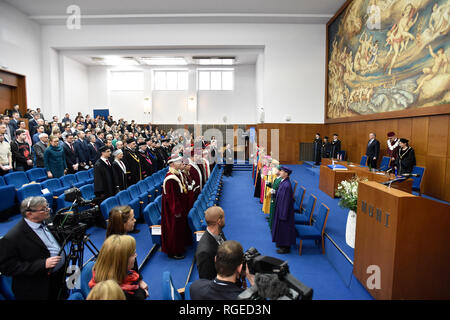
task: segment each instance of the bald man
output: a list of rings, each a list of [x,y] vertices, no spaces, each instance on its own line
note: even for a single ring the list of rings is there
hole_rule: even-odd
[[[219,245],[223,243],[226,239],[222,231],[225,226],[225,218],[223,209],[218,206],[209,207],[205,212],[205,220],[207,224],[207,228],[201,239],[198,243],[195,257],[200,279],[205,279],[214,280],[217,274],[215,267],[215,258],[217,251]]]

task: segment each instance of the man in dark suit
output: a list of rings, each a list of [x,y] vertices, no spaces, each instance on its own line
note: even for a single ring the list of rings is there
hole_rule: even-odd
[[[207,228],[197,246],[195,257],[200,280],[201,279],[206,279],[213,280],[217,274],[215,267],[215,257],[217,252],[218,246],[226,240],[222,230],[225,225],[225,221],[224,212],[222,208],[218,206],[209,207],[205,212],[205,220],[207,224]]]
[[[65,156],[68,171],[66,173],[73,174],[79,171],[79,162],[78,157],[73,144],[73,137],[72,133],[67,133],[65,143],[63,144],[63,148]]]
[[[237,300],[240,293],[241,293],[245,290],[241,286],[241,274],[243,270],[243,266],[244,256],[243,249],[240,243],[236,241],[230,240],[231,241],[226,241],[218,247],[217,253],[215,259],[215,267],[217,271],[217,276],[214,280],[203,279],[199,279],[193,282],[190,287],[191,300]],[[254,275],[251,275],[246,267],[245,273],[247,278],[252,286],[254,285]]]
[[[369,135],[369,139],[366,151],[367,161],[367,165],[371,168],[377,168],[377,161],[379,157],[380,151],[380,144],[376,137],[375,133],[370,133]]]
[[[88,146],[88,153],[89,165],[92,166],[95,164],[100,157],[100,155],[96,144],[95,143],[96,139],[95,135],[90,135],[90,140],[87,146]]]
[[[16,136],[16,130],[20,129],[19,128],[19,120],[20,116],[18,112],[14,112],[13,111],[12,118],[9,122],[10,131],[12,136],[10,137],[13,138]]]
[[[224,154],[224,158],[226,162],[224,170],[224,175],[227,176],[231,176],[233,167],[234,159],[233,152],[231,149],[231,148],[230,144],[227,144],[226,147]]]
[[[48,141],[49,139],[47,134],[45,133],[41,133],[39,137],[40,141],[33,145],[33,147],[36,157],[36,166],[39,168],[43,168],[45,167],[44,160],[44,153],[48,146]]]
[[[109,160],[111,154],[111,150],[105,146],[104,146],[99,149],[101,156],[97,161],[94,166],[94,193],[99,202],[104,200],[109,197],[114,196],[117,192],[114,181],[112,165]]]
[[[85,139],[85,132],[80,130],[77,134],[78,138],[74,143],[74,148],[80,164],[80,167],[86,169],[89,165],[89,150],[88,145]]]
[[[60,240],[55,234],[52,234],[43,222],[50,217],[50,211],[46,199],[42,197],[28,197],[21,202],[20,209],[23,217],[4,237],[0,239],[0,272],[5,275],[12,277],[12,290],[17,300],[48,300],[63,299],[67,298],[67,290],[64,284],[65,264],[66,259],[64,254],[58,256],[61,249]]]

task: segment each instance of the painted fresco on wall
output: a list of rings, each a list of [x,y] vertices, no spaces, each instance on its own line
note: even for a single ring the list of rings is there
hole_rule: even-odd
[[[328,26],[328,92],[326,117],[332,119],[380,113],[441,105],[450,103],[450,0],[353,0]]]

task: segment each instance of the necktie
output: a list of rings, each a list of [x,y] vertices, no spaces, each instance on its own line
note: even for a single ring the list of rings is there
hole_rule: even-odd
[[[110,166],[112,165],[110,163],[109,160],[106,160],[106,161],[109,167]]]

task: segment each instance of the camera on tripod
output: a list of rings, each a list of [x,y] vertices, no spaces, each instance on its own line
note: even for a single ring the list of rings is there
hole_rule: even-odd
[[[97,205],[92,208],[93,202],[83,199],[81,192],[78,188],[74,187],[64,191],[65,202],[72,202],[72,205],[61,209],[55,214],[49,227],[53,231],[65,238],[68,234],[83,232],[96,221],[96,217],[99,213],[99,209]]]
[[[239,300],[260,300],[264,299],[277,300],[311,300],[313,295],[313,289],[308,287],[293,277],[289,270],[288,262],[272,257],[262,256],[253,246],[244,253],[243,271],[247,267],[250,274],[255,275],[255,285],[247,289],[239,295]]]

